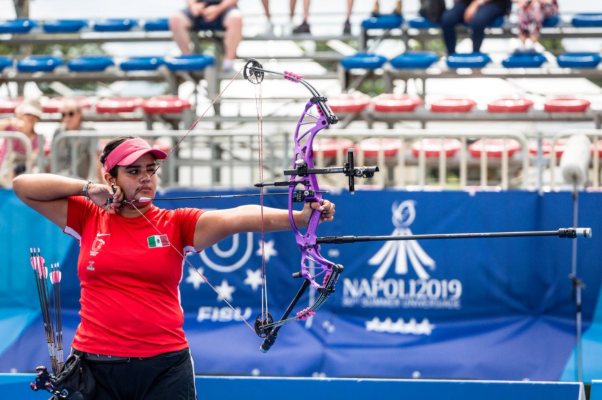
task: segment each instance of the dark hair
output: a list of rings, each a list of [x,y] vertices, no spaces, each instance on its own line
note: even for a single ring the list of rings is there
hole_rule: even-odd
[[[101,154],[100,159],[101,165],[105,163],[106,159],[111,152],[123,142],[129,139],[133,139],[136,137],[130,136],[125,137],[118,137],[112,140],[106,144]],[[109,172],[110,176],[117,177],[118,167],[116,164]]]

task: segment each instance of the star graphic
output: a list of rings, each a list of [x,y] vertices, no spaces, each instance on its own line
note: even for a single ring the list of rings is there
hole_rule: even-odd
[[[201,284],[205,283],[203,272],[203,269],[201,268],[196,269],[192,267],[188,267],[188,275],[186,278],[185,282],[188,283],[192,284],[195,290],[198,290]]]
[[[229,302],[233,301],[232,294],[236,289],[235,288],[235,287],[229,285],[227,281],[224,279],[219,286],[216,286],[215,289],[218,295],[218,300],[225,300]]]
[[[258,269],[254,271],[247,269],[246,272],[247,276],[244,281],[244,283],[250,286],[255,292],[260,287],[263,282],[261,275],[261,271],[262,270]]]
[[[270,261],[269,260],[272,256],[276,256],[278,254],[274,247],[275,245],[274,240],[269,240],[271,241],[264,242],[263,246],[264,250],[263,250],[266,263]],[[261,256],[262,256],[262,242],[260,239],[259,244],[259,248],[256,253],[256,255]]]

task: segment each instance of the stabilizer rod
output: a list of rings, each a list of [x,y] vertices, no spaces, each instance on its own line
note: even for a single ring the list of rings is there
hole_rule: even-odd
[[[424,234],[396,236],[394,235],[368,236],[332,236],[318,237],[315,243],[322,244],[341,244],[361,242],[380,241],[399,241],[416,240],[439,239],[470,239],[489,238],[512,237],[549,236],[555,236],[561,238],[592,238],[592,229],[588,227],[586,228],[561,228],[557,230],[547,231],[527,231],[505,232],[459,233],[437,234]]]

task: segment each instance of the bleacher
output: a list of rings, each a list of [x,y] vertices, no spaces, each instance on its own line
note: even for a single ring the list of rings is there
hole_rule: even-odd
[[[371,157],[390,174],[376,183],[381,186],[404,186],[409,184],[406,166],[415,164],[420,169],[412,183],[426,185],[426,159],[434,158],[430,153],[418,164],[403,130],[410,127],[414,145],[428,139],[453,139],[462,142],[455,157],[464,161],[456,163],[447,155],[439,160],[449,160],[444,169],[457,165],[460,185],[500,185],[504,187],[532,187],[545,184],[557,187],[561,182],[550,181],[533,183],[532,176],[544,176],[549,164],[533,162],[533,154],[547,154],[545,148],[535,149],[533,144],[544,143],[539,139],[555,140],[549,133],[517,127],[505,132],[509,136],[520,137],[518,153],[508,152],[508,160],[519,159],[516,176],[509,176],[507,167],[492,173],[501,177],[498,181],[489,183],[490,168],[480,166],[481,175],[472,181],[466,172],[471,159],[484,159],[495,166],[497,153],[488,151],[475,152],[473,142],[487,139],[489,132],[478,133],[480,128],[466,130],[466,134],[433,137],[433,129],[441,124],[492,123],[497,128],[501,123],[512,122],[523,124],[558,122],[575,123],[576,129],[602,127],[602,109],[599,103],[574,93],[546,98],[527,96],[507,96],[480,104],[468,97],[438,96],[426,92],[427,80],[457,78],[595,78],[602,76],[600,52],[554,54],[546,53],[494,55],[482,54],[459,54],[444,58],[432,52],[409,51],[412,41],[424,44],[440,35],[438,27],[419,17],[382,15],[363,20],[359,35],[299,35],[283,34],[271,37],[245,36],[243,42],[264,43],[312,40],[326,44],[331,49],[281,57],[294,63],[310,60],[327,63],[322,72],[305,74],[306,79],[324,79],[328,82],[339,81],[340,91],[327,90],[331,106],[342,119],[336,136],[346,136],[361,153],[362,138],[370,136],[382,143],[397,134],[401,139],[395,155],[398,172],[393,174],[390,150],[376,148],[377,157]],[[66,85],[85,82],[145,81],[166,83],[171,96],[148,98],[86,98],[86,120],[99,123],[142,123],[137,131],[186,129],[202,112],[207,127],[221,129],[239,124],[246,136],[257,117],[246,111],[253,101],[253,96],[217,95],[233,76],[220,73],[220,58],[207,55],[180,57],[151,56],[118,58],[105,55],[93,55],[68,58],[58,56],[33,55],[27,56],[0,57],[0,84],[35,82],[42,83],[60,82]],[[50,20],[14,19],[0,22],[0,37],[14,49],[33,44],[152,42],[172,40],[166,18],[150,19],[113,18],[94,20]],[[544,26],[542,38],[602,37],[599,14],[562,15]],[[273,125],[274,138],[281,134],[283,124],[297,121],[295,107],[289,106],[263,116],[262,122]],[[492,24],[487,38],[507,38],[516,34],[516,23],[505,18]],[[401,39],[407,49],[396,57],[378,55],[378,45],[389,38]],[[367,78],[380,81],[385,91],[383,95],[363,95],[356,91]],[[58,122],[58,98],[48,97],[44,104],[44,122]],[[272,95],[262,98],[266,103],[275,105],[284,101],[295,104],[306,99],[301,95]],[[0,99],[0,115],[10,116],[19,101],[19,97]],[[196,38],[211,41],[220,52],[221,33],[197,32]],[[52,166],[51,158],[52,150],[49,144],[41,160],[27,164]],[[185,81],[194,87],[194,95],[178,97]],[[448,187],[447,172],[438,171],[437,186]],[[600,175],[593,169],[591,182],[597,184]],[[350,54],[355,39],[358,54]],[[220,155],[236,153],[233,149],[225,149]],[[356,136],[349,132],[369,130]],[[210,103],[211,112],[206,112],[205,103]],[[465,128],[452,128],[447,132],[456,132]],[[232,184],[212,180],[211,184]],[[216,172],[212,176],[228,176]]]

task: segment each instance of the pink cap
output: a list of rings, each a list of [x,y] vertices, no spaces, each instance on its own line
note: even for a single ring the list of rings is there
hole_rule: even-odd
[[[146,140],[139,138],[134,138],[132,139],[127,139],[110,152],[106,159],[105,158],[104,167],[105,171],[109,171],[114,167],[118,165],[121,166],[128,166],[144,155],[148,153],[152,154],[157,159],[163,159],[167,158],[167,154],[159,149],[152,148]]]

